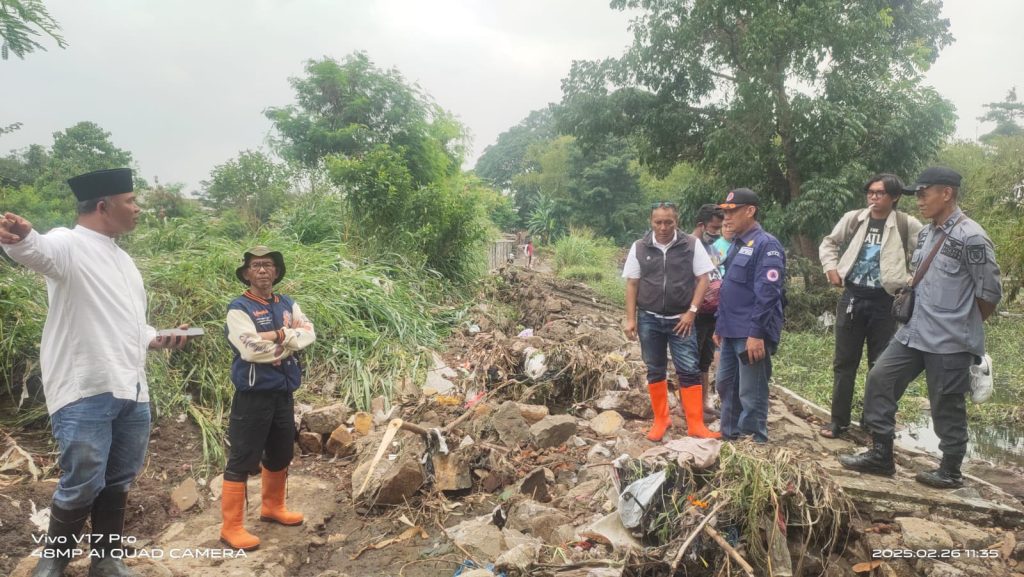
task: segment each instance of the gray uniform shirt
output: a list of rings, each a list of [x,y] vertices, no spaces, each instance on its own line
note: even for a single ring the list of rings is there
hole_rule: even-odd
[[[984,338],[983,321],[975,297],[996,305],[1001,299],[1002,293],[999,268],[995,260],[993,244],[982,227],[967,217],[954,226],[963,213],[958,207],[940,228],[947,233],[945,241],[916,288],[915,307],[910,321],[898,331],[894,338],[909,347],[926,352],[944,354],[968,351],[979,356],[984,354]],[[931,251],[939,235],[933,223],[921,230],[911,263],[915,271]]]

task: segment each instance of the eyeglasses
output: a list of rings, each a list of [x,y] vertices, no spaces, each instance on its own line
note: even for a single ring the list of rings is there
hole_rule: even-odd
[[[677,204],[673,202],[665,201],[656,202],[651,204],[651,209],[666,208],[677,208]]]
[[[876,196],[880,197],[885,195],[888,193],[884,190],[879,191],[877,190],[866,190],[865,195],[870,197],[872,196]]]
[[[275,264],[271,263],[262,263],[256,262],[258,263],[250,263],[248,267],[250,271],[251,270],[259,270],[261,269],[272,270],[276,268]]]

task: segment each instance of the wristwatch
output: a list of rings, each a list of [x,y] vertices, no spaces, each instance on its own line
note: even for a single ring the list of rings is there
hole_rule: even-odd
[[[698,307],[695,305],[691,304],[689,308],[689,312],[696,313],[698,312]]]

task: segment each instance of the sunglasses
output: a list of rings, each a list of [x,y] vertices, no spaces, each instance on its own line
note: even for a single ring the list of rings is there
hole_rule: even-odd
[[[677,208],[677,204],[673,202],[665,201],[657,202],[651,204],[651,209],[668,208]]]

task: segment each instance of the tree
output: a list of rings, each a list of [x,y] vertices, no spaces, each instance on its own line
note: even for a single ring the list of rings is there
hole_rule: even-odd
[[[400,151],[407,160],[410,174],[416,184],[421,185],[459,172],[465,148],[465,132],[452,115],[442,109],[416,87],[407,85],[397,70],[379,70],[364,52],[356,52],[340,63],[330,58],[307,61],[304,77],[290,79],[297,96],[297,104],[269,108],[266,113],[279,134],[275,142],[285,158],[294,159],[309,167],[317,167],[327,155],[358,156],[369,153],[382,144]]]
[[[285,166],[276,163],[262,152],[246,150],[239,153],[238,157],[215,167],[211,172],[210,179],[201,183],[203,187],[201,194],[206,203],[217,209],[234,209],[253,225],[257,226],[268,222],[271,214],[283,205],[288,197],[291,185],[290,176]]]
[[[21,59],[33,51],[47,49],[35,38],[45,35],[54,40],[61,49],[68,45],[60,34],[60,26],[48,12],[41,0],[0,0],[0,58],[7,61],[11,53]]]
[[[529,153],[531,147],[553,140],[557,135],[554,129],[553,104],[546,108],[533,111],[516,125],[499,135],[495,143],[486,147],[474,168],[474,172],[482,179],[503,192],[514,195],[515,191],[514,180],[517,176],[530,173],[537,168]]]
[[[1001,136],[1018,136],[1024,134],[1024,129],[1017,121],[1024,118],[1024,102],[1019,102],[1016,91],[1016,87],[1011,87],[1004,101],[990,103],[983,105],[989,110],[977,119],[982,122],[995,122],[996,126],[994,130],[980,137],[981,142],[990,142],[995,138]]]
[[[304,76],[290,80],[296,93],[296,104],[268,109],[266,114],[276,129],[275,145],[285,158],[292,159],[311,169],[324,168],[346,202],[352,226],[361,237],[377,241],[379,247],[415,260],[451,279],[466,279],[477,273],[483,255],[482,244],[490,230],[477,189],[462,182],[461,167],[465,146],[465,129],[418,87],[407,84],[398,71],[377,69],[364,52],[350,55],[341,62],[329,58],[307,62]]]
[[[922,76],[951,38],[948,21],[940,17],[941,3],[931,0],[878,0],[844,3],[827,0],[780,0],[752,3],[740,0],[612,0],[613,8],[643,11],[633,22],[634,41],[623,56],[599,62],[575,62],[563,86],[563,105],[557,117],[560,130],[576,135],[582,149],[598,145],[610,136],[623,136],[633,141],[643,162],[662,175],[680,160],[698,163],[732,186],[750,186],[784,209],[779,232],[792,235],[801,254],[816,258],[814,235],[822,234],[853,198],[847,191],[856,189],[870,172],[886,171],[909,175],[934,154],[953,129],[953,107],[932,89],[921,86]]]

